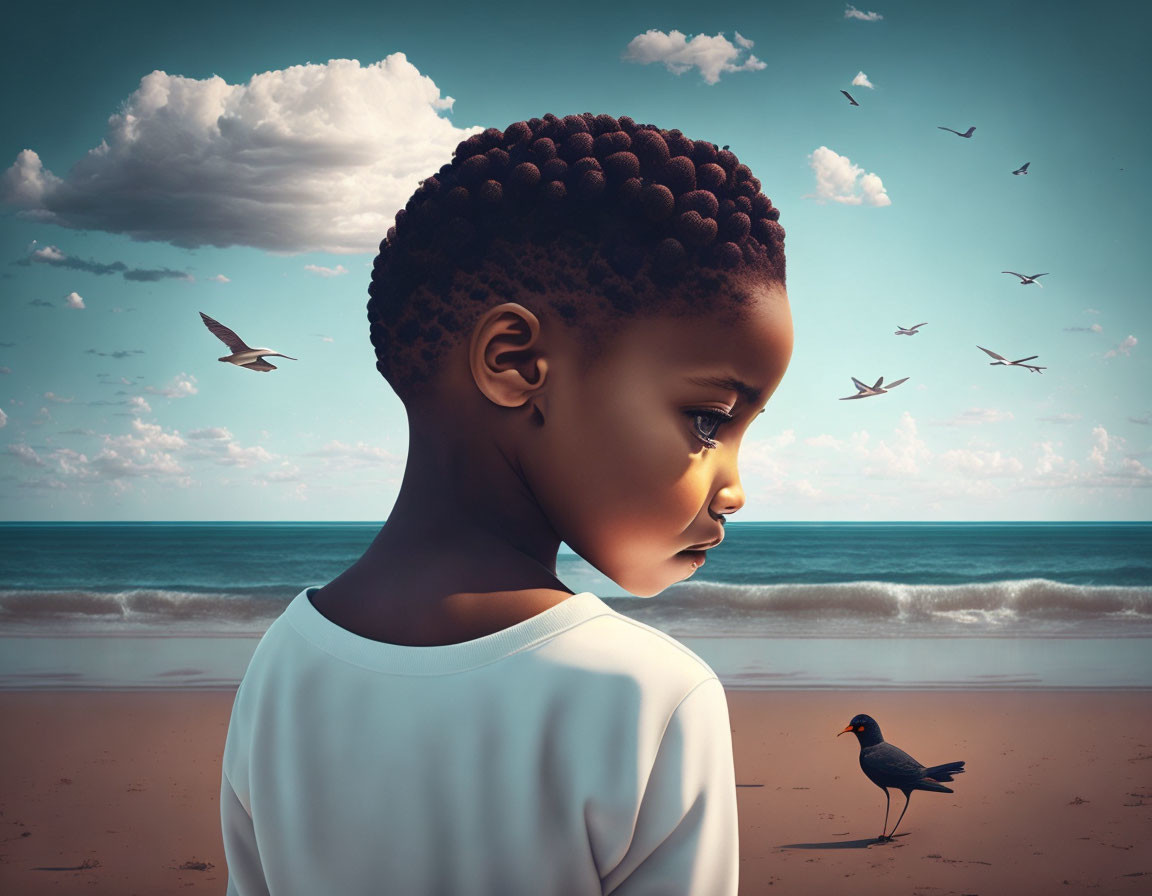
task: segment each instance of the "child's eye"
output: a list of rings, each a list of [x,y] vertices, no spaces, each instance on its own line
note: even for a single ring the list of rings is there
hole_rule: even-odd
[[[688,411],[687,415],[693,420],[693,433],[708,449],[716,447],[716,442],[713,438],[722,424],[732,419],[732,415],[715,409],[708,410],[696,410]]]

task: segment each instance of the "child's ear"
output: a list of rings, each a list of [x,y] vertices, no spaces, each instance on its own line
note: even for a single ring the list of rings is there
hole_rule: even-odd
[[[540,346],[540,322],[535,314],[518,303],[504,303],[487,310],[473,327],[469,347],[469,363],[474,380],[483,394],[495,404],[506,407],[520,407],[532,399],[545,382],[548,365]]]

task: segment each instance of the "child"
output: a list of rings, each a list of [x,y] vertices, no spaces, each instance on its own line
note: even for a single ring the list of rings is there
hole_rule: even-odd
[[[260,642],[236,696],[224,756],[221,807],[231,893],[543,896],[577,894],[736,894],[738,866],[737,818],[730,732],[724,691],[711,668],[675,640],[612,610],[590,592],[572,594],[554,574],[561,541],[629,592],[647,597],[691,575],[723,536],[724,517],[744,505],[736,457],[742,436],[782,378],[793,345],[779,214],[732,152],[630,119],[587,115],[534,119],[470,137],[398,214],[375,262],[368,309],[378,368],[404,402],[410,425],[409,458],[396,505],[366,554],[332,582],[299,594]]]

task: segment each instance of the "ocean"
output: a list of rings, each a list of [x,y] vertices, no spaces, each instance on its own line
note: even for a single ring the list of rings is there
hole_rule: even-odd
[[[671,634],[702,656],[729,687],[848,688],[1152,688],[1152,524],[1147,523],[732,523],[695,577],[650,599],[632,597],[565,548],[556,563],[558,576],[574,591],[594,591],[619,611]],[[380,528],[376,523],[2,523],[0,527],[0,689],[68,688],[229,688],[237,683],[259,636],[298,592],[331,580],[360,555]]]

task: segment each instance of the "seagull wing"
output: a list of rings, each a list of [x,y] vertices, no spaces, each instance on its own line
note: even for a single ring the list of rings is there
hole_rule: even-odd
[[[960,133],[959,132],[947,127],[942,126],[938,126],[938,129],[942,129],[951,132],[955,134],[960,135]]]
[[[968,130],[964,133],[959,136],[966,137],[971,137],[974,132],[975,128],[974,126],[970,126]]]
[[[868,393],[857,393],[857,394],[841,398],[838,400],[850,400],[863,398],[868,396]]]
[[[1028,279],[1023,275],[1016,272],[1008,271],[1002,271],[1002,273],[1010,274],[1019,278],[1021,278],[1021,280]]]
[[[1026,173],[1029,166],[1031,162],[1025,162],[1018,170],[1019,173]]]
[[[869,387],[854,377],[851,377],[852,381],[860,392],[867,392],[871,391]]]
[[[1042,273],[1030,276],[1029,279],[1035,280],[1037,278],[1048,275],[1047,271],[1046,273]]]
[[[979,346],[978,347],[988,355],[1002,361],[1006,361],[1007,359],[995,352]]]
[[[274,365],[261,358],[255,360],[240,366],[257,371],[268,371],[277,369]]]
[[[841,89],[841,93],[848,99],[851,104],[855,106],[859,106],[859,103],[845,90]]]
[[[919,323],[915,325],[910,329],[915,330],[922,326],[926,325],[927,322],[922,322],[924,323]]]
[[[871,388],[874,390],[878,390],[882,385],[884,379],[882,375]]]
[[[1024,358],[1009,363],[1016,365],[1021,364],[1026,361],[1032,360],[1038,358],[1038,356],[1031,356]]]
[[[201,317],[207,328],[231,350],[235,353],[252,350],[232,330],[199,311]]]
[[[907,381],[910,377],[906,377],[901,379],[894,382],[889,383],[886,388],[889,390]]]

